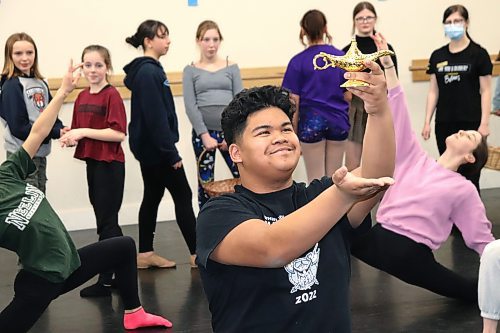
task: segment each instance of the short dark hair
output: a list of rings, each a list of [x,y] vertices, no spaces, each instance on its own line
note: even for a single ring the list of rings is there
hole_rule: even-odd
[[[488,158],[488,146],[486,141],[486,137],[482,137],[481,141],[478,145],[472,152],[475,159],[474,163],[467,163],[463,164],[458,168],[457,172],[464,176],[464,177],[468,177],[473,175],[479,173],[486,163]]]
[[[289,91],[280,87],[268,85],[266,86],[245,89],[236,95],[222,113],[222,117],[221,122],[222,128],[226,142],[229,145],[235,142],[242,134],[246,127],[248,116],[258,111],[271,107],[276,107],[282,110],[291,121],[296,108],[294,102],[291,100]]]

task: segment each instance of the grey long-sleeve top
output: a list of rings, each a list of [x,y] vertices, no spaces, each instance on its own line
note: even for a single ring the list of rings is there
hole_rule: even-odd
[[[221,131],[221,113],[237,93],[243,89],[240,71],[237,64],[233,64],[212,72],[189,65],[184,68],[183,73],[183,90],[185,109],[189,119],[197,135],[213,130]]]

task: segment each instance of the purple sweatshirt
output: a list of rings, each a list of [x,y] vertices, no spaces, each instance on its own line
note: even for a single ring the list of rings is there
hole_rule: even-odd
[[[300,97],[299,104],[299,108],[300,112],[311,109],[321,112],[325,118],[348,131],[349,129],[348,104],[344,99],[344,89],[339,86],[346,81],[343,77],[345,71],[339,68],[329,68],[326,70],[314,70],[313,61],[314,56],[321,52],[325,52],[334,55],[339,56],[345,53],[331,45],[312,45],[296,55],[290,61],[284,75],[282,86]],[[319,60],[317,65],[323,65],[323,61]]]
[[[486,216],[485,208],[473,184],[458,173],[442,167],[422,149],[415,134],[412,130],[405,95],[402,89],[399,85],[389,91],[389,101],[393,117],[396,140],[396,165],[394,174],[395,184],[391,186],[385,194],[377,212],[377,220],[384,228],[423,244],[434,250],[438,249],[447,239],[454,223],[461,232],[467,246],[480,254],[488,243],[494,240],[491,230],[491,224]]]

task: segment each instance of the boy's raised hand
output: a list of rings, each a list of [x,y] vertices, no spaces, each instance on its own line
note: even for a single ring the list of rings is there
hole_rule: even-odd
[[[347,90],[353,94],[363,99],[366,112],[370,114],[374,114],[378,111],[384,109],[387,103],[387,89],[386,80],[383,71],[377,63],[369,60],[365,60],[364,63],[367,68],[371,70],[371,72],[346,72],[343,76],[347,79],[354,79],[364,81],[370,85],[366,87],[348,87]]]

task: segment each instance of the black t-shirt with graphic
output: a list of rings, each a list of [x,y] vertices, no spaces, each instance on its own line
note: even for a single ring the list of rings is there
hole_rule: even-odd
[[[486,50],[479,45],[471,41],[469,45],[463,50],[457,53],[451,53],[446,45],[434,51],[430,57],[427,70],[427,74],[435,74],[439,90],[439,96],[436,108],[436,122],[456,122],[460,121],[469,122],[481,122],[481,100],[479,76],[492,75],[492,64],[489,56]]]
[[[325,236],[321,241],[285,267],[272,269],[225,265],[215,262],[209,258],[210,254],[232,229],[245,221],[252,219],[259,219],[268,223],[280,223],[280,219],[308,203],[332,184],[331,178],[326,177],[314,181],[307,187],[303,184],[294,183],[288,189],[266,194],[256,194],[240,186],[236,186],[236,193],[212,199],[205,205],[199,215],[197,225],[197,251],[200,273],[212,316],[212,325],[215,332],[328,332],[342,333],[351,331],[349,296],[350,264],[349,237],[352,230],[347,217],[343,217]]]

